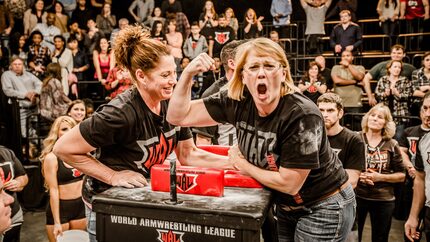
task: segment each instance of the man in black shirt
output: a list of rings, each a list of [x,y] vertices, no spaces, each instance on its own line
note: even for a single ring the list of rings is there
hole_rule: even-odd
[[[342,99],[337,94],[331,93],[326,93],[318,98],[317,103],[319,109],[323,116],[329,142],[331,147],[338,156],[347,172],[349,177],[348,181],[352,184],[353,188],[356,188],[360,173],[364,168],[365,160],[364,143],[357,133],[350,130],[340,125],[340,120],[343,115],[343,108]]]
[[[77,7],[72,13],[71,20],[72,24],[73,22],[77,22],[80,29],[88,30],[87,23],[89,19],[93,18],[91,9],[88,8],[86,4],[86,0],[79,0],[77,1],[78,5]]]
[[[222,49],[225,45],[235,39],[236,39],[235,32],[232,27],[228,26],[228,23],[224,14],[220,14],[218,18],[218,26],[213,29],[212,38],[209,38],[209,56],[214,57],[219,57]]]
[[[348,10],[344,10],[339,13],[340,19],[340,23],[335,26],[332,31],[330,37],[330,45],[334,51],[335,55],[339,55],[345,50],[352,51],[350,52],[356,53],[361,46],[363,41],[362,38],[362,32],[360,26],[355,23],[351,22],[351,12]]]

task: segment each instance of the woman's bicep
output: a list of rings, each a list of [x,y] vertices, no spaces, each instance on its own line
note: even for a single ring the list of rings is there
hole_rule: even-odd
[[[45,158],[43,162],[43,174],[47,185],[48,185],[49,190],[58,188],[57,173],[58,167],[58,163],[57,158],[54,154],[50,153]]]

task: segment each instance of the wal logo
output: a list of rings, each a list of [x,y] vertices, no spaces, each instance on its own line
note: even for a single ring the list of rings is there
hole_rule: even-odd
[[[167,230],[157,229],[158,234],[158,238],[157,238],[159,242],[184,242],[182,238],[184,234],[183,232],[179,232],[170,230]]]
[[[176,178],[177,180],[177,189],[178,189],[183,192],[187,192],[197,186],[197,182],[196,182],[198,175],[196,174],[188,174],[182,173],[184,174],[177,174]]]

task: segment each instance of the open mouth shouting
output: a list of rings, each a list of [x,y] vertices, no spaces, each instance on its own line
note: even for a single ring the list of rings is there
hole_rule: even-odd
[[[257,88],[258,98],[262,100],[267,98],[267,85],[263,83],[261,83],[257,85]]]

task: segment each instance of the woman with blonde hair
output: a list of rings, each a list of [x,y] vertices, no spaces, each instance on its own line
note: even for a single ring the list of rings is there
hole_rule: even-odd
[[[237,170],[252,177],[275,191],[274,198],[277,205],[278,231],[279,241],[344,241],[352,227],[355,209],[355,196],[351,185],[347,182],[348,177],[339,160],[329,145],[324,127],[324,121],[319,110],[314,103],[302,95],[293,84],[288,61],[284,50],[276,43],[266,38],[256,38],[239,46],[235,62],[236,68],[228,88],[206,98],[191,101],[192,76],[212,69],[215,61],[206,54],[199,55],[184,70],[170,100],[167,115],[167,121],[182,126],[211,126],[220,123],[229,123],[235,126],[239,145],[229,150],[229,163]]]
[[[214,27],[218,26],[218,20],[217,14],[214,7],[214,3],[210,0],[206,0],[205,3],[203,10],[199,18],[199,25],[201,30],[200,33],[201,34],[207,39],[209,39],[209,36],[213,34],[212,31]]]
[[[388,241],[388,238],[391,225],[391,220],[395,205],[394,188],[394,183],[403,182],[405,178],[405,171],[403,166],[401,153],[397,141],[393,139],[395,133],[396,127],[390,111],[388,107],[381,103],[370,109],[365,115],[362,120],[362,129],[361,136],[365,144],[365,155],[366,153],[365,169],[360,175],[359,182],[356,188],[357,200],[357,213],[359,240],[360,242],[362,238],[362,234],[367,214],[370,213],[372,229],[372,241]]]
[[[50,195],[49,202],[46,212],[46,231],[50,242],[55,242],[57,237],[67,230],[76,229],[81,230],[85,230],[86,226],[85,211],[81,195],[83,173],[65,163],[52,152],[54,145],[60,137],[74,127],[76,123],[71,117],[65,116],[59,116],[54,122],[47,137],[43,142],[43,149],[40,158],[42,165],[43,174],[45,178],[45,182]]]
[[[237,36],[237,32],[239,28],[239,26],[237,18],[236,19],[234,11],[231,7],[227,7],[225,11],[225,13],[224,11],[226,19],[228,22],[228,26],[232,27],[235,32],[236,37]]]
[[[264,18],[264,16],[261,16],[257,18],[257,15],[254,9],[250,8],[246,11],[243,23],[243,29],[244,39],[249,39],[256,38],[262,36],[263,24],[262,26],[261,22]]]

